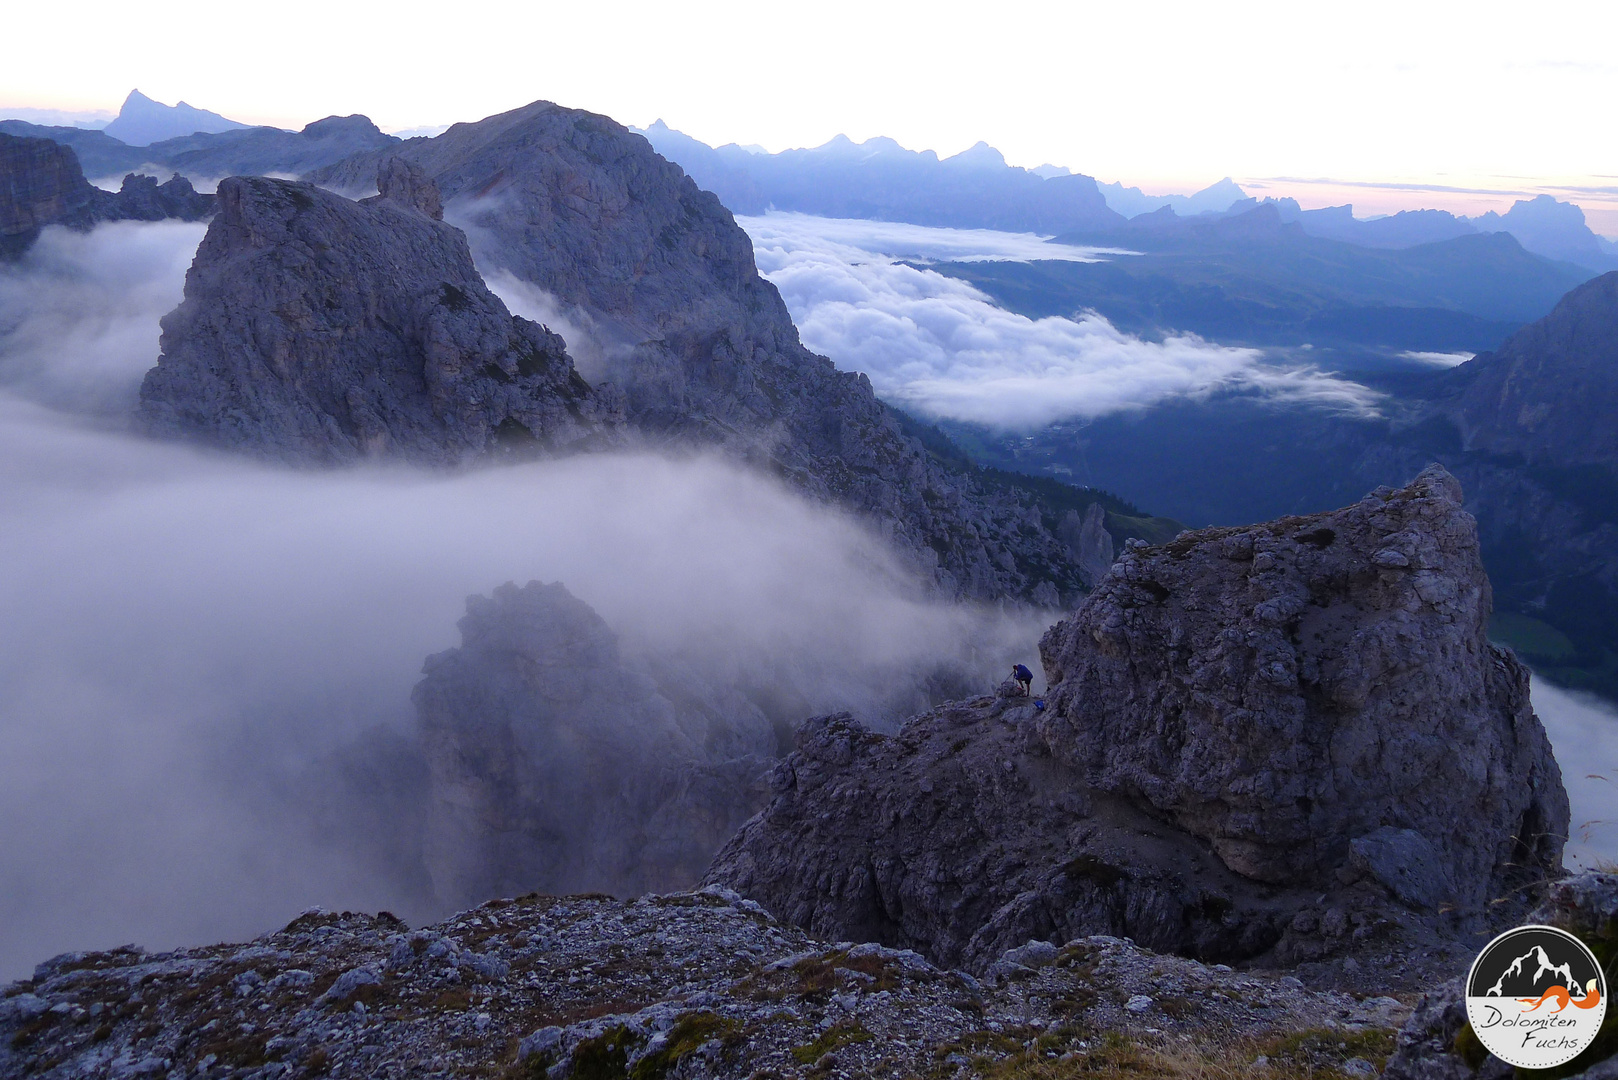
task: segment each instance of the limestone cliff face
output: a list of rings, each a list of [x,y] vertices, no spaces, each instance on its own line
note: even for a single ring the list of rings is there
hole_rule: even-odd
[[[89,223],[94,189],[84,178],[72,151],[47,140],[0,135],[0,209],[0,244],[11,253],[18,253],[30,243],[45,225],[58,222]]]
[[[264,178],[231,178],[219,184],[219,210],[187,275],[184,301],[163,320],[162,355],[142,385],[140,415],[152,432],[191,437],[289,463],[341,463],[367,458],[397,458],[428,465],[453,465],[504,451],[557,450],[609,442],[617,421],[615,397],[592,388],[576,373],[560,336],[515,316],[483,285],[462,232],[438,219],[438,196],[428,180],[398,164],[381,172],[382,194],[361,204],[307,184]]]
[[[1043,709],[1015,695],[957,703],[913,719],[894,738],[874,734],[843,716],[810,721],[796,751],[773,774],[774,799],[718,855],[708,875],[818,934],[907,945],[948,963],[981,964],[1026,939],[1116,933],[1157,948],[1235,959],[1271,949],[1290,962],[1332,946],[1321,934],[1347,934],[1350,913],[1394,901],[1401,909],[1478,911],[1525,876],[1557,871],[1568,828],[1568,801],[1545,732],[1528,704],[1528,671],[1484,635],[1491,602],[1472,520],[1461,508],[1458,484],[1436,467],[1401,491],[1381,490],[1345,510],[1246,528],[1194,531],[1158,548],[1132,544],[1080,610],[1047,633],[1040,650],[1050,690]],[[1334,921],[1312,915],[1323,892],[1340,905]]]
[[[1105,576],[1116,558],[1112,539],[1105,526],[1106,510],[1098,501],[1089,505],[1082,518],[1077,510],[1069,510],[1058,527],[1057,534],[1067,547],[1076,562],[1086,583],[1093,588]]]
[[[444,194],[448,216],[466,226],[485,270],[503,270],[547,291],[598,328],[613,381],[625,389],[630,423],[653,443],[714,445],[775,472],[812,497],[836,501],[868,516],[949,593],[976,598],[1023,596],[1053,605],[1084,586],[1075,560],[1027,495],[990,490],[968,471],[950,472],[903,433],[894,414],[876,399],[867,380],[805,350],[778,291],[756,272],[750,240],[722,205],[636,135],[606,117],[541,102],[385,151],[363,154],[311,176],[346,191],[366,189],[383,155],[395,153],[419,165]]]
[[[594,611],[559,584],[502,585],[490,598],[470,597],[460,647],[428,658],[414,695],[432,784],[425,857],[437,894],[449,903],[480,902],[492,896],[608,890],[625,894],[688,886],[698,879],[715,849],[763,802],[760,778],[777,746],[773,726],[759,709],[729,687],[716,687],[623,655],[617,637]]]
[[[1535,464],[1568,465],[1598,464],[1618,468],[1618,332],[1618,270],[1592,280],[1568,293],[1549,315],[1518,332],[1492,353],[1480,355],[1453,373],[1456,379],[1471,379],[1454,410],[1467,449],[1521,458]]]
[[[47,139],[29,138],[0,133],[0,258],[15,257],[27,249],[45,226],[54,224],[83,229],[105,220],[159,220],[170,217],[197,221],[212,212],[213,196],[198,195],[186,179],[176,177],[161,185],[152,177],[127,175],[120,193],[105,192],[88,183],[73,150]]]

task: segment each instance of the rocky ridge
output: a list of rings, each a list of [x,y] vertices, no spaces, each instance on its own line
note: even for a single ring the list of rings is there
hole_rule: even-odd
[[[618,422],[618,401],[610,389],[595,390],[578,375],[559,335],[511,314],[478,275],[463,233],[442,221],[437,189],[405,163],[389,161],[379,170],[380,195],[361,204],[305,183],[257,177],[234,177],[219,184],[219,209],[187,273],[184,302],[162,320],[161,356],[141,387],[140,417],[150,432],[188,436],[288,463],[339,463],[389,457],[430,465],[456,465],[497,453],[571,449],[609,444]]]
[[[1132,544],[1090,598],[1040,643],[1050,693],[1036,703],[1005,687],[998,696],[953,703],[911,720],[893,737],[872,733],[846,715],[812,719],[799,734],[799,748],[772,773],[773,801],[720,852],[706,880],[735,889],[818,936],[867,938],[980,970],[1014,942],[1111,933],[1157,949],[1229,961],[1264,956],[1288,965],[1340,954],[1381,933],[1424,950],[1485,918],[1488,902],[1558,871],[1570,813],[1559,770],[1527,696],[1528,671],[1486,638],[1490,591],[1455,480],[1433,467],[1403,490],[1380,489],[1346,510],[1245,528],[1193,531],[1157,548]]]
[[[26,138],[0,133],[0,259],[20,256],[49,224],[85,230],[99,222],[123,220],[154,221],[172,217],[190,221],[200,220],[213,212],[214,197],[196,193],[187,179],[177,176],[160,185],[154,177],[131,174],[125,177],[120,192],[110,193],[88,183],[73,150],[46,139]]]
[[[618,638],[594,611],[559,584],[532,583],[521,589],[509,584],[469,601],[459,647],[428,658],[414,695],[432,784],[425,857],[437,896],[452,904],[536,889],[551,893],[608,888],[632,894],[687,886],[699,880],[713,853],[763,802],[762,774],[778,750],[772,720],[733,687],[712,684],[674,666],[625,655]]]
[[[1473,358],[1451,374],[1452,381],[1467,383],[1451,412],[1461,430],[1464,449],[1518,458],[1540,465],[1598,464],[1618,469],[1618,433],[1611,418],[1618,413],[1618,380],[1611,374],[1618,366],[1618,270],[1586,282],[1566,295],[1550,315],[1520,330],[1496,350]]]
[[[1394,998],[1311,991],[1293,977],[1242,973],[1151,953],[1114,938],[1094,937],[1055,946],[1034,942],[1007,954],[987,979],[939,969],[916,954],[875,945],[816,942],[733,893],[713,889],[623,902],[599,896],[499,899],[415,931],[393,917],[310,911],[252,942],[150,954],[136,947],[55,957],[0,991],[0,1077],[142,1077],[235,1078],[476,1076],[571,1077],[929,1076],[1044,1075],[1046,1069],[1139,1072],[1199,1064],[1237,1076],[1258,1061],[1279,1078],[1374,1076],[1408,1008]]]
[[[644,438],[669,446],[711,446],[775,472],[809,496],[839,503],[864,514],[948,594],[981,599],[1015,596],[1050,605],[1078,595],[1085,583],[1068,549],[1029,492],[989,487],[970,469],[950,469],[902,431],[900,418],[876,399],[865,376],[843,371],[804,348],[778,291],[757,273],[750,241],[719,201],[654,152],[646,141],[606,117],[541,102],[388,150],[371,151],[310,175],[318,182],[357,193],[368,189],[380,160],[394,153],[420,166],[444,194],[447,213],[467,229],[483,268],[507,273],[548,293],[596,338],[604,374],[625,390],[627,419]]]

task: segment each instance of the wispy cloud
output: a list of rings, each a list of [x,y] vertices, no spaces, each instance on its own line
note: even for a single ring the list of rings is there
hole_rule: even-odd
[[[1041,260],[1095,262],[1122,253],[1121,249],[1053,243],[1051,238],[1030,233],[1014,233],[983,229],[961,229],[921,226],[907,223],[821,217],[794,212],[772,212],[763,216],[737,219],[758,243],[760,237],[775,237],[795,243],[808,236],[829,244],[914,261],[1034,261]]]
[[[1028,235],[817,218],[794,213],[737,219],[752,236],[759,268],[780,290],[808,346],[831,357],[843,369],[864,371],[883,398],[929,417],[957,419],[1015,431],[1147,406],[1170,396],[1206,393],[1222,387],[1246,387],[1287,399],[1358,413],[1373,411],[1378,394],[1310,367],[1272,365],[1259,350],[1219,346],[1192,335],[1172,335],[1157,343],[1123,333],[1097,313],[1033,320],[1000,308],[972,286],[902,260],[929,258],[1016,260],[1044,259],[1055,246]],[[1062,257],[1086,262],[1106,255],[1104,249],[1073,249]]]
[[[1399,354],[1401,358],[1444,368],[1455,367],[1472,359],[1476,354],[1469,352],[1406,351]]]

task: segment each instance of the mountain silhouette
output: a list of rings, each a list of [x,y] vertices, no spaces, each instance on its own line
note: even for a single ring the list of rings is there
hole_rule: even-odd
[[[1473,998],[1536,999],[1553,987],[1564,987],[1572,1000],[1586,997],[1588,986],[1593,979],[1600,985],[1600,969],[1590,954],[1561,932],[1542,926],[1525,926],[1513,931],[1491,944],[1478,959],[1467,981],[1466,995]]]
[[[1581,984],[1573,979],[1570,964],[1554,965],[1543,946],[1536,944],[1528,951],[1514,960],[1486,992],[1484,996],[1524,996],[1540,994],[1551,985],[1559,985],[1567,988],[1572,996],[1582,996]],[[1523,980],[1528,960],[1535,963],[1535,971],[1525,984]],[[1542,977],[1549,975],[1548,981],[1542,981]]]

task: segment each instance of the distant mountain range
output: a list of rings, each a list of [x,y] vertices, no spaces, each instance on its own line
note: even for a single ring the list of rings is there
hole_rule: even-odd
[[[1189,196],[1176,194],[1156,196],[1144,194],[1139,187],[1126,187],[1120,182],[1099,185],[1109,207],[1126,217],[1155,212],[1167,207],[1180,216],[1193,216],[1205,213],[1222,213],[1249,197],[1231,178],[1227,177]]]
[[[1101,261],[973,262],[933,264],[930,269],[971,283],[1004,307],[1035,319],[1094,309],[1122,329],[1148,336],[1187,331],[1228,344],[1333,350],[1341,355],[1311,357],[1319,362],[1352,367],[1386,367],[1379,358],[1404,351],[1475,352],[1496,346],[1514,329],[1548,312],[1563,294],[1591,276],[1589,269],[1529,254],[1510,234],[1468,234],[1412,247],[1376,248],[1310,235],[1299,222],[1284,221],[1281,205],[1271,202],[1228,214],[1180,218],[1167,208],[1114,226],[1062,235],[1064,242],[1122,247],[1138,254]]]
[[[1473,219],[1438,210],[1405,211],[1391,216],[1364,220],[1353,217],[1351,205],[1304,211],[1294,199],[1271,200],[1284,221],[1297,222],[1308,234],[1370,247],[1401,248],[1475,234],[1509,233],[1528,251],[1547,258],[1576,264],[1597,272],[1618,268],[1618,246],[1598,236],[1589,228],[1581,208],[1546,195],[1517,201],[1504,216],[1492,211]],[[1241,213],[1260,204],[1251,199],[1233,204],[1226,213]]]
[[[164,105],[144,95],[137,89],[130,92],[116,118],[103,129],[106,134],[129,146],[146,146],[162,140],[199,133],[217,133],[242,129],[248,126],[228,119],[216,113],[196,108],[182,101],[173,106]]]
[[[912,151],[882,136],[857,144],[842,134],[819,147],[771,153],[731,144],[715,148],[658,121],[641,131],[659,153],[680,166],[736,214],[758,214],[767,209],[961,228],[991,228],[1048,233],[1108,231],[1142,215],[1171,220],[1217,215],[1240,216],[1264,204],[1274,204],[1283,222],[1298,224],[1307,235],[1374,248],[1405,248],[1482,233],[1510,232],[1526,251],[1600,272],[1618,267],[1618,245],[1591,232],[1579,207],[1545,195],[1517,202],[1505,216],[1492,212],[1471,220],[1438,210],[1414,210],[1376,219],[1355,219],[1351,204],[1306,211],[1292,198],[1256,200],[1228,177],[1192,195],[1149,195],[1120,183],[1098,184],[1094,179],[1048,163],[1031,170],[1009,165],[999,151],[981,141],[964,152],[942,160],[932,151]]]
[[[702,187],[714,192],[734,214],[758,214],[770,207],[828,216],[910,222],[923,225],[1051,233],[1120,225],[1125,218],[1111,209],[1092,176],[1046,175],[1008,165],[1000,153],[982,141],[960,154],[941,159],[932,151],[910,151],[888,137],[856,143],[841,134],[820,147],[763,154],[734,144],[713,148],[658,121],[641,132],[659,153],[682,167]]]
[[[201,131],[166,138],[148,145],[129,145],[101,130],[40,125],[20,120],[0,120],[0,133],[51,140],[74,150],[86,176],[96,179],[115,177],[131,171],[167,171],[209,181],[227,176],[272,173],[300,174],[338,161],[354,153],[398,144],[400,139],[383,133],[366,116],[355,116],[323,118],[296,132],[268,126],[244,127],[239,125],[225,131]]]
[[[1294,201],[1239,201],[1223,212],[1180,217],[1173,202],[1131,218],[1114,210],[1093,178],[1014,168],[984,143],[951,158],[909,151],[887,138],[772,154],[737,146],[711,148],[658,124],[645,137],[736,210],[789,209],[825,215],[1053,233],[1062,241],[1123,247],[1136,254],[1103,262],[945,263],[930,268],[973,284],[1004,307],[1034,318],[1093,310],[1143,336],[1190,331],[1218,341],[1290,349],[1297,362],[1329,363],[1388,395],[1383,417],[1344,417],[1276,406],[1261,394],[1231,392],[1014,435],[944,424],[976,462],[1122,492],[1192,524],[1251,521],[1351,502],[1371,483],[1401,483],[1429,460],[1443,460],[1466,486],[1502,610],[1534,631],[1523,652],[1565,681],[1618,695],[1618,491],[1611,438],[1618,330],[1618,273],[1591,283],[1593,259],[1612,255],[1575,207],[1544,197],[1471,221],[1432,211],[1359,222],[1348,209],[1303,212]],[[939,433],[886,410],[858,378],[804,352],[780,299],[753,274],[751,248],[720,206],[672,171],[654,216],[633,228],[576,222],[547,194],[601,167],[600,154],[636,155],[645,170],[669,171],[639,138],[600,118],[542,105],[402,143],[362,117],[327,117],[295,133],[267,127],[200,132],[133,147],[101,131],[0,121],[0,132],[71,146],[91,177],[156,165],[202,177],[279,171],[363,195],[390,156],[409,158],[476,213],[488,262],[546,290],[635,345],[636,363],[624,370],[631,419],[647,431],[694,432],[721,442],[741,431],[799,431],[788,471],[858,507],[887,506],[915,485],[849,471],[849,431],[833,438],[818,420],[830,409],[862,417],[880,454],[937,472],[939,489],[965,491],[949,512],[915,507],[898,514],[911,550],[929,551],[963,596],[1025,595],[1039,579],[1023,565],[1066,566],[1050,519],[1031,535],[1000,533],[1004,510],[1031,498],[1028,484],[965,461]],[[31,181],[10,232],[19,250],[44,224],[107,221],[64,150],[14,145]],[[1017,570],[944,538],[955,520],[982,522]],[[1488,352],[1453,372],[1412,374],[1400,351]],[[188,189],[164,193],[131,187],[118,216],[170,215],[160,197],[190,205]],[[531,218],[482,195],[519,189]],[[531,135],[565,142],[562,158],[523,142]],[[651,215],[644,193],[623,203]],[[674,404],[665,386],[686,387]]]

